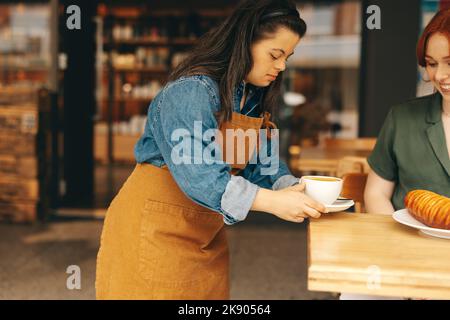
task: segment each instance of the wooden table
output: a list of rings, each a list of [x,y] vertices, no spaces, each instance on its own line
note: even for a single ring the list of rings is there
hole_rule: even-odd
[[[335,175],[339,160],[348,156],[361,157],[365,158],[369,156],[372,151],[332,149],[323,147],[305,147],[307,148],[302,148],[298,157],[291,157],[291,167],[298,171],[305,172],[321,172],[328,175]]]
[[[311,221],[309,225],[308,242],[308,256],[309,260],[308,279],[308,289],[314,291],[342,292],[349,293],[417,298],[450,299],[450,240],[435,238],[421,233],[417,230],[397,223],[391,216],[372,214],[334,213],[325,215],[321,219]]]

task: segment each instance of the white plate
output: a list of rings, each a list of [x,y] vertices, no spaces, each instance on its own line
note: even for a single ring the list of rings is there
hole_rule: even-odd
[[[337,199],[333,204],[329,205],[325,205],[325,206],[329,211],[330,212],[336,212],[343,211],[353,206],[354,205],[354,201],[352,200],[345,200]]]
[[[432,236],[446,239],[450,239],[450,230],[440,229],[429,227],[417,220],[409,213],[407,209],[402,209],[394,212],[393,217],[396,221],[404,225],[415,228],[419,230],[423,233]]]

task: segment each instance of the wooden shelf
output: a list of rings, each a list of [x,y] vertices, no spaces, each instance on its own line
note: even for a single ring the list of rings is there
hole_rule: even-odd
[[[145,73],[159,73],[164,74],[169,72],[169,70],[165,67],[113,67],[113,71],[118,72],[126,72]],[[105,68],[105,71],[109,71],[108,68]]]
[[[3,71],[12,72],[48,72],[49,70],[49,68],[43,67],[22,67],[16,66],[0,65],[0,72],[5,72]]]
[[[98,99],[99,105],[99,119],[105,119],[108,112],[112,113],[113,122],[120,122],[129,119],[134,115],[147,116],[148,107],[154,98],[144,98],[122,97],[123,92],[121,89],[125,81],[134,85],[144,85],[149,79],[159,81],[162,85],[167,82],[169,74],[173,71],[174,55],[178,53],[182,54],[189,48],[198,44],[200,38],[196,36],[208,31],[209,27],[226,18],[234,9],[229,0],[213,1],[206,6],[200,1],[196,5],[182,2],[146,4],[134,1],[130,4],[110,5],[103,2],[97,13],[105,20],[103,35],[98,38],[97,46],[106,54],[107,63],[103,64],[101,72],[102,84],[105,88],[103,96]],[[113,155],[114,161],[135,163],[133,148],[139,136],[130,136],[113,134]],[[108,153],[107,134],[96,131],[95,138],[96,159],[106,161]],[[137,64],[148,62],[166,62],[160,67],[141,67]],[[177,25],[180,21],[189,32],[178,31]],[[136,65],[117,64],[112,66],[113,62],[137,63]],[[140,53],[135,52],[139,47],[145,52],[141,60]],[[190,18],[198,20],[197,28],[191,23]],[[114,60],[111,51],[116,51],[119,59]],[[158,30],[151,34],[154,21]],[[134,55],[134,57],[121,57],[121,55]],[[153,54],[147,51],[155,51]],[[155,55],[155,60],[151,59]]]
[[[188,14],[186,10],[166,9],[156,9],[151,11],[151,12],[142,8],[131,10],[126,11],[121,8],[114,8],[110,9],[106,16],[111,16],[117,19],[126,19],[133,20],[146,18],[159,17],[184,17],[189,16],[189,13],[194,13],[202,17],[209,17],[213,18],[218,17],[226,17],[230,15],[233,10],[233,6],[228,8],[220,9],[213,9],[215,8],[207,9],[197,9],[191,10]]]
[[[37,95],[38,89],[39,88],[27,87],[22,87],[24,88],[17,87],[13,87],[7,86],[1,87],[0,85],[0,94],[3,95]]]
[[[145,103],[149,103],[154,99],[152,98],[134,98],[132,97],[128,98],[122,97],[118,97],[113,100],[113,102],[128,102]],[[101,102],[105,103],[109,102],[109,99],[105,98],[100,100]]]
[[[169,40],[165,40],[163,39],[157,40],[149,38],[135,38],[133,39],[122,39],[112,40],[112,41],[104,39],[103,43],[106,45],[146,45],[165,46],[170,44]]]
[[[171,42],[171,44],[178,45],[194,45],[198,43],[198,39],[183,38],[179,38],[177,39],[173,39]]]
[[[106,45],[112,46],[127,45],[142,45],[155,46],[186,45],[195,45],[199,39],[183,38],[177,38],[169,40],[163,39],[157,40],[149,38],[136,38],[134,39],[124,39],[114,40],[110,41],[105,39],[103,42]]]

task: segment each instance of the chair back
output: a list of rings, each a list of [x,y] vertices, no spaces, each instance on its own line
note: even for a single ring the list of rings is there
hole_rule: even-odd
[[[355,202],[355,212],[364,212],[364,194],[365,186],[367,181],[368,173],[348,173],[343,176],[343,188],[341,194],[342,197],[354,200]]]
[[[336,176],[338,177],[342,177],[346,174],[351,173],[368,173],[370,168],[368,164],[367,159],[364,157],[352,156],[347,156],[342,158],[338,161],[338,162],[336,170]]]

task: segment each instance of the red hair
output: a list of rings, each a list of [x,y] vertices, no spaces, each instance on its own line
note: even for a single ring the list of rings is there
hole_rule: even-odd
[[[450,44],[450,9],[447,9],[438,11],[428,24],[419,39],[417,46],[416,51],[418,62],[420,66],[425,67],[426,63],[425,58],[427,46],[428,41],[431,36],[436,33],[440,33],[445,36]]]

